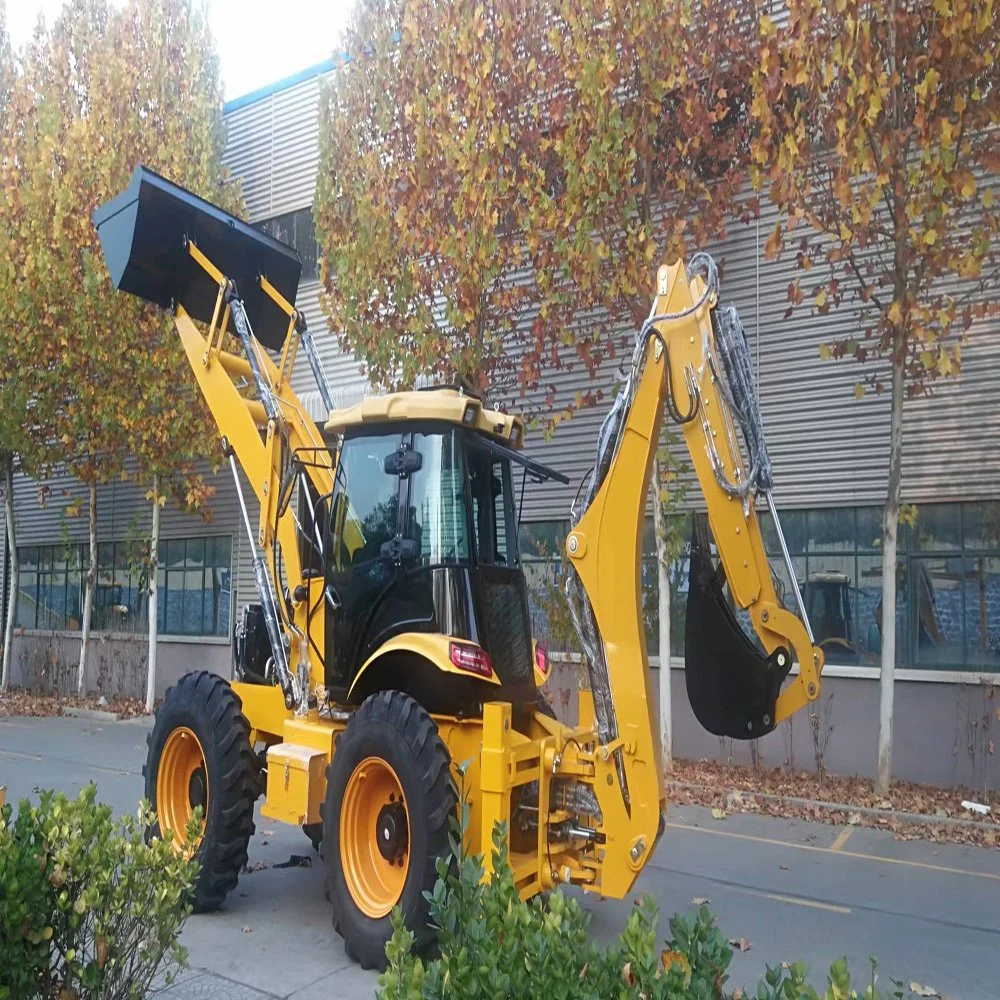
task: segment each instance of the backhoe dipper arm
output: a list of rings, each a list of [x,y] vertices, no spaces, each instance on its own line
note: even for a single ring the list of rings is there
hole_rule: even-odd
[[[699,275],[690,280],[682,263],[660,269],[654,314],[638,339],[631,377],[602,429],[600,452],[581,513],[567,539],[566,550],[575,573],[568,589],[590,668],[598,735],[598,759],[614,760],[618,781],[594,782],[609,839],[608,862],[612,857],[610,830],[628,834],[628,864],[621,870],[606,862],[602,890],[613,894],[616,880],[634,878],[657,838],[664,795],[661,755],[643,622],[641,575],[643,530],[650,477],[665,409],[679,422],[707,506],[709,522],[735,605],[745,610],[768,657],[763,657],[742,633],[736,641],[742,662],[693,663],[688,649],[687,671],[710,673],[716,682],[700,692],[715,720],[735,738],[756,738],[818,696],[823,653],[812,641],[806,623],[781,605],[775,590],[758,519],[752,480],[744,465],[724,389],[712,320],[717,294]],[[735,668],[754,676],[757,705],[734,703],[728,685],[745,694]],[[780,691],[794,655],[800,667],[797,677]],[[692,562],[711,563],[707,542],[698,561],[693,551]],[[739,632],[738,620],[727,607],[731,625]],[[683,413],[675,400],[688,400]]]

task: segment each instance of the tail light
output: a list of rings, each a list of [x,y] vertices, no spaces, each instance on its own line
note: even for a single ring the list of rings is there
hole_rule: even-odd
[[[453,665],[459,669],[486,678],[492,678],[494,673],[490,657],[480,646],[476,645],[452,642],[449,647],[449,658]]]
[[[538,671],[543,677],[547,677],[550,665],[547,651],[547,647],[543,644],[537,644],[535,650],[535,660]]]

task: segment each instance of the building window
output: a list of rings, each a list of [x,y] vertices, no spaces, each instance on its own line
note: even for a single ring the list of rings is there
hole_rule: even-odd
[[[171,540],[160,542],[158,628],[163,635],[229,635],[232,597],[231,538],[226,535],[206,538]],[[81,626],[88,546],[74,543],[56,546],[19,547],[20,579],[15,622],[19,627],[52,631],[78,631]],[[140,544],[119,541],[98,543],[98,576],[92,611],[92,630],[144,634],[148,628],[148,592]]]
[[[18,547],[18,556],[20,569],[16,616],[17,627],[50,630],[79,629],[82,604],[82,565],[83,545],[70,545]]]
[[[92,610],[92,628],[96,631],[143,633],[148,631],[147,571],[143,564],[143,547],[141,543],[117,541],[98,543],[98,575]],[[87,558],[86,548],[80,546],[85,566]]]
[[[1000,503],[957,503],[920,505],[914,526],[900,526],[897,564],[896,661],[902,667],[955,670],[1000,670]],[[883,611],[881,601],[883,562],[880,550],[881,508],[869,507],[786,512],[779,515],[817,642],[824,648],[828,664],[879,664]],[[776,568],[781,552],[770,517],[761,517],[766,547]],[[783,602],[791,608],[795,601],[786,585]]]
[[[914,525],[900,527],[897,568],[896,657],[898,667],[1000,672],[1000,502],[919,505]],[[782,511],[781,526],[814,633],[830,664],[877,666],[880,660],[882,617],[881,508],[874,507]],[[531,596],[535,635],[564,632],[548,620],[559,611],[560,582],[559,547],[568,527],[563,521],[521,525],[522,558]],[[644,536],[642,573],[644,621],[649,652],[656,653],[658,635],[655,542],[650,521]],[[683,556],[670,566],[671,654],[683,656],[689,561]],[[792,583],[782,563],[779,540],[770,515],[761,514],[761,528],[780,598],[788,609],[795,610]],[[678,520],[678,531],[690,533],[690,518],[686,514]],[[748,614],[737,615],[749,635],[753,636]]]
[[[158,628],[163,635],[229,636],[230,632],[230,616],[232,600],[231,540],[228,535],[204,538],[177,539],[160,542],[158,560]]]
[[[518,545],[521,565],[526,581],[533,638],[547,643],[553,651],[577,651],[578,643],[573,632],[564,595],[564,569],[561,558],[563,544],[570,528],[569,521],[522,522],[519,526]]]
[[[259,230],[295,248],[302,261],[301,282],[315,280],[318,276],[318,262],[319,250],[311,207],[267,219],[255,225]]]

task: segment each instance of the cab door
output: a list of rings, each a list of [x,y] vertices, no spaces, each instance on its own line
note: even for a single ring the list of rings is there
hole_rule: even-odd
[[[345,440],[340,453],[332,516],[333,545],[327,573],[339,601],[339,608],[328,616],[327,681],[334,686],[349,685],[361,654],[360,647],[386,590],[392,585],[397,570],[392,544],[400,531],[399,506],[400,477],[386,472],[385,459],[399,450],[402,435],[393,433],[354,436]]]

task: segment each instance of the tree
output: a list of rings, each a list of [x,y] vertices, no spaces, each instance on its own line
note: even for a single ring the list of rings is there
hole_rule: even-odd
[[[882,608],[896,609],[897,530],[901,498],[904,399],[930,391],[935,379],[959,375],[962,341],[974,321],[997,309],[996,244],[1000,221],[991,184],[1000,166],[996,130],[1000,120],[1000,79],[995,53],[1000,17],[996,4],[977,0],[935,0],[934,4],[899,0],[788,0],[788,21],[779,29],[766,17],[761,24],[761,57],[753,73],[753,176],[781,212],[766,248],[771,255],[794,245],[800,277],[788,287],[792,307],[807,301],[821,313],[848,302],[858,310],[858,330],[820,348],[821,355],[871,364],[855,392],[890,390],[890,457],[882,533]],[[885,795],[891,779],[895,614],[887,609],[882,616],[881,677],[878,790]]]
[[[13,455],[10,428],[6,419],[8,386],[5,378],[2,390],[3,399],[0,405],[0,435],[2,441],[0,448],[0,465],[3,475],[5,523],[8,548],[11,553],[9,587],[10,599],[4,633],[2,671],[0,669],[0,691],[6,691],[10,683],[14,615],[13,610],[16,603],[19,581],[13,496]],[[0,0],[0,134],[6,134],[9,98],[14,76],[14,65],[6,27],[6,10],[4,0]],[[0,350],[3,350],[8,332],[0,326]],[[0,201],[0,223],[6,222],[6,214]]]
[[[10,362],[8,355],[18,331],[0,311],[0,459],[9,572],[7,581],[8,605],[4,630],[2,671],[0,675],[0,691],[8,689],[11,680],[14,630],[19,590],[19,567],[14,496],[14,471],[35,469],[41,452],[39,444],[31,435],[27,415],[28,403],[25,380]],[[11,122],[10,109],[11,94],[16,78],[16,65],[6,29],[5,5],[0,1],[0,136],[6,137]],[[6,199],[0,198],[0,260],[10,261],[4,243],[9,239],[9,213]],[[6,287],[13,276],[8,264],[0,281],[0,287]],[[5,163],[10,151],[4,142],[0,147],[0,161]]]
[[[653,512],[657,559],[657,604],[659,679],[659,713],[661,740],[661,757],[665,775],[672,771],[673,751],[671,689],[671,636],[673,613],[673,594],[678,581],[671,581],[671,572],[685,551],[690,528],[688,519],[682,516],[689,489],[684,475],[690,472],[690,464],[677,459],[670,450],[677,445],[676,436],[667,429],[664,434],[665,441],[658,452],[653,474]]]
[[[321,303],[333,330],[340,330],[343,346],[358,355],[375,385],[408,387],[421,374],[466,378],[478,388],[518,390],[537,385],[544,350],[573,344],[567,329],[571,305],[553,286],[518,278],[547,270],[553,248],[538,235],[547,231],[548,178],[536,155],[545,142],[542,103],[552,59],[545,32],[548,7],[515,0],[491,3],[373,0],[358,7],[345,39],[349,52],[320,98],[321,159],[314,211],[323,254]]]
[[[142,162],[225,207],[236,207],[238,191],[227,185],[221,162],[223,144],[221,93],[212,42],[203,13],[188,0],[130,0],[122,10],[110,9],[103,0],[74,0],[64,8],[50,31],[40,31],[27,49],[12,94],[11,156],[6,158],[2,188],[11,210],[12,279],[6,311],[18,333],[14,362],[30,374],[34,433],[54,446],[56,458],[89,487],[90,557],[86,580],[78,687],[83,690],[92,605],[97,578],[96,485],[129,472],[128,457],[136,456],[141,476],[154,477],[168,469],[193,482],[181,492],[196,501],[201,496],[193,463],[214,451],[214,436],[170,325],[170,318],[137,299],[112,291],[91,219],[93,209],[124,189],[135,165]]]

